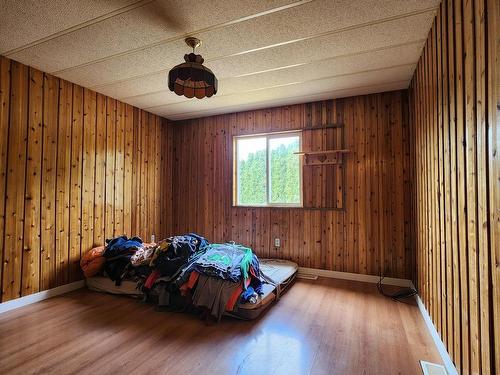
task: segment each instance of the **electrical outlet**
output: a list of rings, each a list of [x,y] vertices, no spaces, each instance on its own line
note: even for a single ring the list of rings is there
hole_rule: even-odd
[[[275,247],[278,247],[276,248],[280,247],[280,238],[276,238],[275,237],[274,242]]]
[[[151,243],[155,243],[155,234],[152,234],[151,237]]]

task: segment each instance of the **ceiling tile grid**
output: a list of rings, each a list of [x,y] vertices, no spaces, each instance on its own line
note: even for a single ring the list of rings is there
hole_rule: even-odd
[[[237,77],[223,78],[219,80],[220,89],[217,96],[232,95],[249,91],[260,90],[267,88],[294,82],[303,82],[332,77],[347,76],[351,80],[353,75],[371,71],[375,73],[379,71],[393,67],[390,62],[396,60],[399,66],[414,66],[415,57],[419,55],[420,51],[414,44],[388,50],[384,50],[372,53],[328,59],[291,67],[284,69]],[[158,91],[149,94],[120,98],[130,104],[151,110],[155,107],[165,103],[183,102],[182,97],[173,96],[169,91],[165,91],[164,84],[158,86]],[[163,83],[166,76],[161,79],[157,78]]]
[[[0,54],[171,119],[182,119],[335,97],[364,94],[407,87],[432,22],[439,0],[244,0],[80,0],[55,0],[29,1],[0,0]],[[182,62],[184,54],[190,51],[183,41],[188,34],[200,38],[204,44],[196,51],[204,56],[206,66],[213,70],[219,80],[219,91],[214,97],[200,100],[180,97],[168,90],[166,79],[170,68]]]
[[[353,88],[378,86],[387,83],[405,82],[409,73],[413,72],[415,66],[404,66],[402,67],[392,68],[376,72],[361,73],[350,76],[329,78],[312,81],[300,82],[294,82],[287,84],[260,90],[251,91],[236,95],[214,96],[213,100],[217,106],[225,106],[270,100],[287,96],[293,97],[298,96],[302,96],[304,102],[309,102],[308,98],[312,95],[334,90],[344,90]],[[185,113],[192,108],[192,104],[188,101],[184,101],[154,108],[150,111],[164,115],[171,113]],[[196,110],[205,109],[209,109],[214,103],[201,100],[197,103]]]

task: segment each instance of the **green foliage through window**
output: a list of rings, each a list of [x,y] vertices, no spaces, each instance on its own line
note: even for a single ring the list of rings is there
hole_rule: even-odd
[[[273,147],[274,139],[270,141],[270,146],[271,150],[270,155],[270,201],[273,203],[300,203],[300,173],[299,156],[293,153],[299,150],[299,141],[298,137],[294,137],[293,141],[287,145],[279,142],[277,147]],[[276,140],[280,141],[281,139]]]
[[[298,134],[283,135],[278,136],[246,137],[238,138],[236,142],[237,152],[237,204],[250,206],[277,205],[283,204],[288,205],[299,205],[301,201],[301,186],[300,160],[298,155],[293,153],[300,150],[300,138]],[[268,199],[268,181],[269,183],[269,202]],[[269,169],[267,164],[269,161]]]

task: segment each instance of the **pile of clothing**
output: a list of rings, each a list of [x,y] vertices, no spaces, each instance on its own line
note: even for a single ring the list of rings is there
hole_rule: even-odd
[[[106,241],[106,246],[94,248],[82,257],[81,264],[85,276],[89,277],[99,274],[106,275],[118,285],[124,280],[132,280],[137,283],[137,289],[143,292],[145,301],[157,303],[158,309],[172,311],[196,311],[205,317],[211,316],[219,321],[224,312],[233,311],[238,302],[256,303],[262,292],[263,275],[261,273],[258,259],[251,249],[234,243],[210,244],[205,238],[194,233],[170,237],[155,244],[144,244],[139,237],[128,238],[124,235]]]
[[[136,261],[134,267],[131,260],[135,260],[138,253],[143,253],[152,252],[157,245],[153,243],[143,243],[142,239],[138,237],[129,238],[126,236],[120,236],[115,238],[106,240],[106,245],[97,247],[92,249],[81,257],[80,264],[85,277],[91,277],[99,274],[104,273],[119,286],[123,279],[143,278],[149,276],[151,271],[149,266],[144,266]]]

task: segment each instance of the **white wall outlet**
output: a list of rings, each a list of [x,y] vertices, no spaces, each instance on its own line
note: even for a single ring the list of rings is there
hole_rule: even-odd
[[[280,238],[275,238],[274,241],[274,246],[276,247],[280,247]]]
[[[151,243],[155,243],[155,234],[152,234],[151,237]]]

